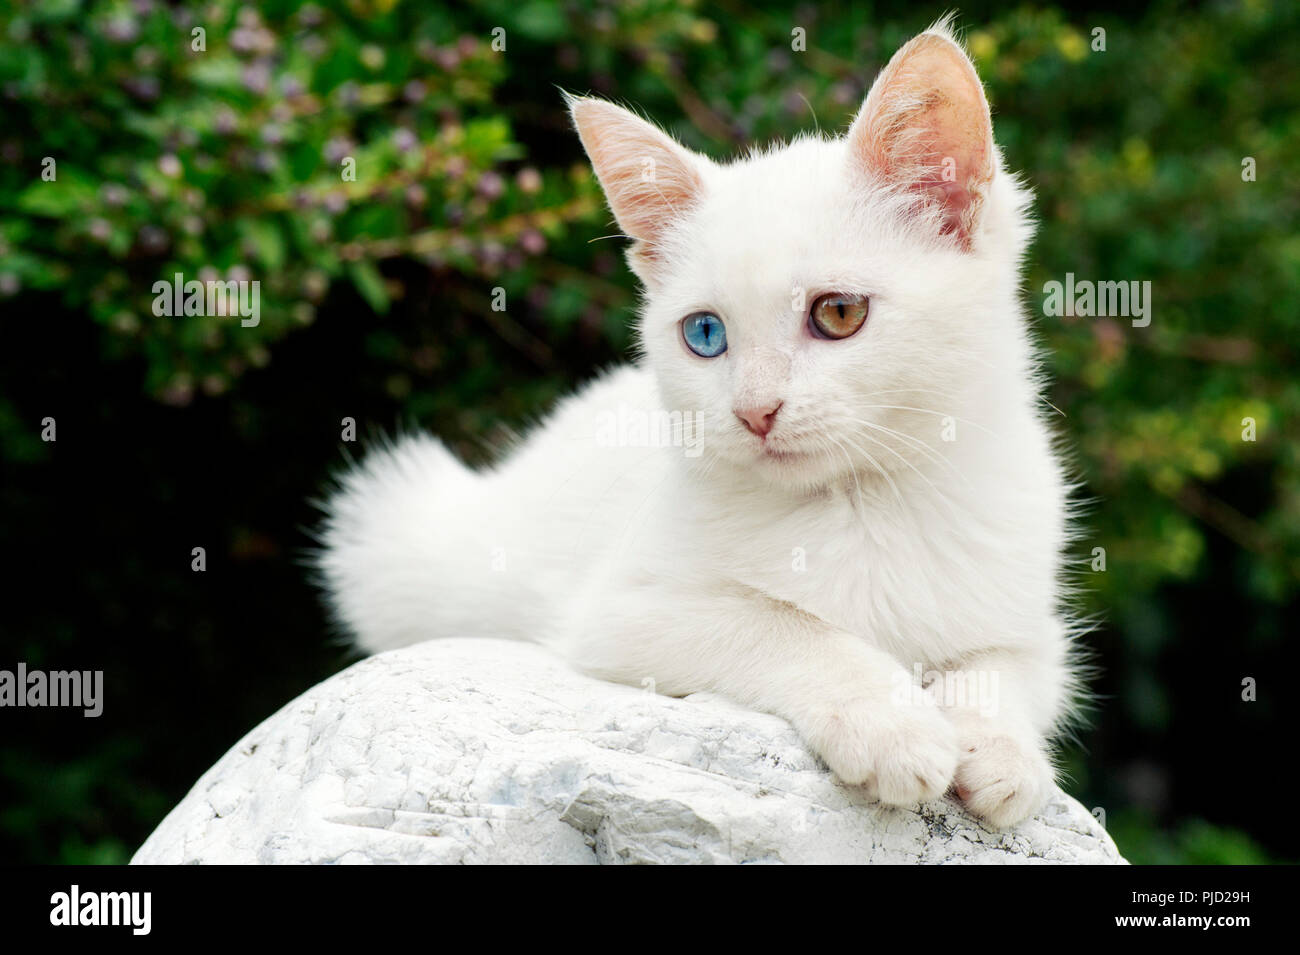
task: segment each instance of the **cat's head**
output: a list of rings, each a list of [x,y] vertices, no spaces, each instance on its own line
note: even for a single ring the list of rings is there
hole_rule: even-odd
[[[1016,297],[1019,258],[1029,238],[1028,195],[1003,171],[981,82],[968,58],[943,22],[905,44],[880,73],[845,137],[804,137],[724,165],[693,152],[628,110],[595,98],[570,99],[573,119],[620,228],[633,242],[627,258],[646,288],[638,323],[639,342],[667,409],[707,415],[699,466],[730,465],[784,484],[814,487],[848,475],[902,469],[937,441],[946,422],[961,418],[964,398],[990,386],[995,376],[1018,373],[1025,349]]]

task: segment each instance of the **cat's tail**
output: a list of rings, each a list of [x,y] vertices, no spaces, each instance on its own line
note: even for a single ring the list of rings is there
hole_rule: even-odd
[[[524,603],[528,595],[502,594],[509,577],[490,573],[490,507],[483,478],[463,466],[439,441],[429,435],[415,435],[371,451],[361,463],[343,474],[321,507],[327,516],[317,534],[321,546],[312,560],[336,621],[363,652],[375,653],[442,636],[525,637],[505,614],[488,612],[491,608]]]

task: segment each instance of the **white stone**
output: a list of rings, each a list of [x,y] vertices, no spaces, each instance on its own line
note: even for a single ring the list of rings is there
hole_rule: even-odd
[[[835,781],[786,721],[707,695],[673,699],[584,677],[541,648],[511,642],[459,639],[432,642],[368,658],[308,691],[253,730],[205,774],[138,851],[134,863],[920,863],[1123,863],[1111,839],[1083,807],[1060,791],[1037,816],[1008,832],[990,831],[948,800],[913,810],[885,809]]]

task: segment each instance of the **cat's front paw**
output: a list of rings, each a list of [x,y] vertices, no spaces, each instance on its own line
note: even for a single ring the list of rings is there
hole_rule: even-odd
[[[995,828],[1011,827],[1029,817],[1045,803],[1055,785],[1054,771],[1036,739],[1011,733],[1001,733],[978,727],[968,727],[961,732],[959,761],[954,778],[955,792],[970,812]]]
[[[951,785],[957,764],[958,742],[954,727],[937,708],[922,705],[901,706],[885,701],[864,699],[822,706],[804,725],[805,736],[838,778],[846,784],[865,786],[883,804],[911,807],[940,797]]]

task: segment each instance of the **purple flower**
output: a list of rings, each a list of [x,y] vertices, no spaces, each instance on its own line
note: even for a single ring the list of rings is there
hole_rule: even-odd
[[[158,254],[167,248],[169,240],[166,231],[156,225],[145,225],[140,228],[137,235],[139,244],[144,251],[149,254]]]
[[[342,137],[333,137],[325,142],[323,153],[328,163],[332,165],[337,165],[354,150],[354,144],[349,139]]]
[[[335,91],[335,95],[342,106],[349,108],[354,107],[359,103],[360,96],[358,84],[355,81],[349,80],[341,84]]]
[[[538,170],[532,167],[525,167],[519,171],[516,177],[516,182],[521,191],[527,194],[535,194],[542,188],[543,184],[542,178]]]
[[[137,37],[139,30],[137,21],[132,17],[118,16],[104,23],[103,31],[106,38],[114,43],[129,43]]]
[[[418,140],[415,134],[410,130],[404,127],[399,127],[392,133],[392,140],[395,147],[402,152],[406,152],[416,147]]]
[[[530,255],[538,255],[545,251],[546,247],[546,241],[543,235],[535,229],[530,229],[523,232],[520,236],[520,245],[524,251]]]
[[[191,403],[194,395],[194,389],[192,381],[186,376],[181,374],[165,387],[161,395],[161,400],[165,403],[177,407],[183,407]]]
[[[160,91],[160,85],[158,79],[152,76],[130,77],[123,81],[123,86],[136,98],[145,101],[152,101],[158,98]]]
[[[242,73],[242,83],[247,90],[259,94],[265,94],[270,90],[271,76],[270,70],[266,63],[257,62],[246,65]]]
[[[478,250],[478,258],[481,263],[489,267],[499,265],[505,260],[506,250],[500,243],[490,240],[483,243]]]
[[[477,192],[486,199],[491,200],[498,198],[503,194],[505,186],[504,181],[500,175],[490,170],[481,175],[476,186]]]
[[[222,106],[217,112],[213,122],[214,131],[220,135],[227,136],[235,132],[238,125],[238,117],[236,113],[228,107]]]

